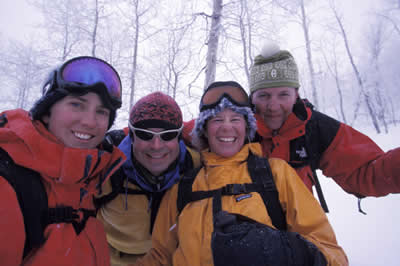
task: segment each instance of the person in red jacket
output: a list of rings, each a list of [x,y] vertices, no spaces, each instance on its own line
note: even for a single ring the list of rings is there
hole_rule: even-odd
[[[370,138],[351,127],[332,118],[314,109],[308,101],[300,98],[299,93],[299,87],[298,70],[294,58],[288,51],[282,50],[275,44],[265,45],[260,55],[259,54],[255,59],[250,71],[250,84],[251,102],[256,113],[257,125],[257,139],[262,145],[264,156],[284,159],[293,167],[310,190],[315,184],[322,206],[328,211],[315,173],[315,169],[321,169],[324,175],[331,178],[344,190],[361,198],[367,196],[373,196],[377,197],[400,192],[400,147],[384,153]]]
[[[44,94],[34,105],[30,112],[20,109],[5,111],[0,114],[0,211],[1,221],[0,240],[0,264],[9,266],[20,265],[110,265],[110,260],[106,238],[102,223],[95,218],[96,214],[92,196],[98,194],[102,183],[121,166],[125,158],[122,152],[103,141],[106,132],[113,123],[117,110],[121,105],[121,81],[115,69],[105,61],[94,57],[77,57],[68,61],[52,72],[44,87]]]

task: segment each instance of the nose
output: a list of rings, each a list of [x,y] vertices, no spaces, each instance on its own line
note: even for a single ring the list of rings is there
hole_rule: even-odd
[[[267,103],[267,108],[270,110],[275,110],[279,109],[280,105],[278,101],[273,97],[271,97]]]
[[[88,111],[87,111],[82,114],[81,121],[82,124],[89,128],[93,128],[97,126],[96,112]]]
[[[151,147],[154,149],[159,149],[163,146],[163,142],[160,137],[159,134],[158,136],[154,136],[152,140],[150,140]]]
[[[221,123],[221,128],[222,130],[226,130],[232,128],[233,123],[232,122],[228,120],[224,120],[222,124]]]

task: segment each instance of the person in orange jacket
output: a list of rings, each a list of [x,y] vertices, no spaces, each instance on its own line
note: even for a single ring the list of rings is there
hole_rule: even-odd
[[[361,198],[367,196],[373,196],[377,197],[400,192],[400,148],[396,148],[385,153],[370,138],[351,127],[328,116],[314,109],[311,103],[299,97],[300,86],[296,62],[290,52],[280,49],[278,45],[271,43],[264,46],[260,55],[256,57],[250,71],[250,100],[255,112],[258,126],[256,140],[261,143],[264,156],[280,158],[286,161],[295,168],[299,176],[310,190],[315,184],[322,206],[328,212],[316,174],[316,170],[320,169],[325,176],[330,177],[344,190]]]
[[[1,225],[0,263],[7,266],[26,265],[85,265],[108,266],[110,262],[106,237],[102,223],[95,218],[96,212],[92,197],[99,193],[102,183],[121,166],[125,158],[122,152],[103,141],[107,131],[113,124],[117,110],[121,105],[121,82],[117,71],[105,61],[94,57],[83,56],[70,59],[52,72],[43,89],[43,96],[35,103],[30,112],[20,109],[5,111],[0,114],[0,207]]]
[[[146,256],[139,260],[133,265],[238,265],[348,265],[347,256],[338,244],[333,230],[323,210],[292,168],[283,160],[274,158],[270,159],[261,158],[262,154],[260,143],[250,143],[256,131],[256,120],[250,108],[247,94],[238,83],[231,81],[212,83],[203,94],[200,105],[200,112],[192,132],[194,145],[200,149],[203,163],[201,169],[185,176],[180,182],[167,192],[161,204],[152,236],[152,248]],[[278,214],[277,209],[281,210],[284,226],[275,218]],[[270,200],[265,201],[264,196]]]

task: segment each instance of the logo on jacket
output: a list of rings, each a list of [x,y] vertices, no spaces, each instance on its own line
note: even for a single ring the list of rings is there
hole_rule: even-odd
[[[304,147],[303,146],[301,150],[297,150],[295,151],[297,155],[301,158],[305,158],[307,157],[307,153]]]

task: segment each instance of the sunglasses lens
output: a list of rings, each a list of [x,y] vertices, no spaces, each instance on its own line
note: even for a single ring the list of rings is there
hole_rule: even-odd
[[[170,132],[162,133],[161,135],[161,139],[164,141],[170,141],[174,139],[178,136],[179,132],[177,131],[173,131],[175,132]]]
[[[99,59],[90,57],[80,57],[70,61],[66,63],[62,69],[61,78],[66,82],[72,82],[85,85],[93,85],[101,81],[107,88],[108,93],[111,98],[116,100],[121,101],[121,84],[119,76],[112,66],[105,62]]]
[[[134,130],[135,135],[141,139],[141,140],[148,141],[152,139],[154,135],[155,134],[153,134],[149,132],[138,130]]]

